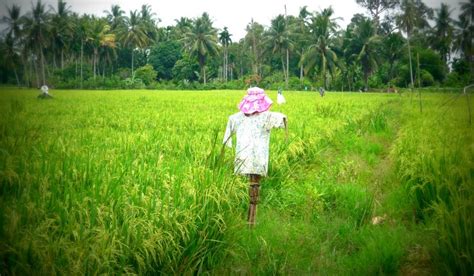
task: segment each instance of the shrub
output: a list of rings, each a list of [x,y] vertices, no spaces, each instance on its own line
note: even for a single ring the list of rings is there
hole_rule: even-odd
[[[153,68],[151,65],[148,64],[144,66],[139,68],[135,71],[135,78],[141,79],[144,84],[147,85],[148,85],[155,81],[157,77],[157,73]]]

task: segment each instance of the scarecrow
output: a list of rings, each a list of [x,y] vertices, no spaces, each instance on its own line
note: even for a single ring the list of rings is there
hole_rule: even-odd
[[[232,147],[232,134],[236,133],[236,154],[234,164],[234,170],[235,174],[248,176],[250,181],[249,193],[250,199],[250,203],[248,213],[248,222],[250,226],[254,226],[257,206],[259,198],[260,181],[262,177],[266,176],[268,171],[269,151],[270,132],[272,128],[285,128],[287,136],[288,135],[287,122],[287,117],[281,113],[268,111],[273,103],[271,99],[266,95],[263,89],[256,87],[252,87],[247,90],[247,94],[243,99],[238,106],[240,112],[234,114],[229,117],[224,137],[223,143],[228,147]]]
[[[283,95],[282,89],[280,88],[278,89],[277,98],[277,102],[279,105],[287,103],[286,102],[286,100],[284,96]]]
[[[40,87],[42,93],[39,95],[38,96],[39,99],[51,99],[52,97],[49,93],[49,89],[47,85],[44,84],[41,88]]]

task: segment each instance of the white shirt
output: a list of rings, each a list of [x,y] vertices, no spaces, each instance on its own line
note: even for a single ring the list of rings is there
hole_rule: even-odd
[[[229,117],[223,141],[226,146],[232,147],[232,134],[236,132],[236,155],[234,164],[235,166],[234,170],[236,174],[256,174],[266,176],[268,171],[269,150],[270,132],[272,128],[284,128],[284,123],[285,115],[281,113],[268,111],[246,117],[242,112],[234,114]]]

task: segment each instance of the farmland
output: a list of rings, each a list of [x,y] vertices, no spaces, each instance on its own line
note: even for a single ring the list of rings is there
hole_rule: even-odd
[[[317,93],[289,91],[284,93],[288,104],[272,106],[272,111],[284,112],[289,118],[289,140],[285,141],[283,131],[273,130],[271,140],[269,176],[263,179],[256,227],[250,230],[245,223],[248,203],[247,180],[233,174],[233,150],[222,148],[221,144],[228,116],[236,112],[244,91],[82,91],[52,90],[53,100],[38,100],[36,90],[1,88],[0,96],[0,274],[145,274],[149,273],[178,274],[202,273],[215,274],[357,274],[471,274],[474,270],[474,183],[474,127],[470,125],[466,97],[457,91],[442,94],[423,92],[421,113],[417,96],[410,94],[342,93],[332,92],[321,98]],[[276,100],[276,91],[267,91],[272,99]]]

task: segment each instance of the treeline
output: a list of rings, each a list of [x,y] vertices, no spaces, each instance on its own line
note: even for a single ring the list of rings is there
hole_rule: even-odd
[[[315,87],[323,87],[329,90],[347,91],[435,86],[459,87],[474,81],[474,0],[460,3],[460,16],[456,19],[451,18],[453,7],[443,3],[438,9],[431,9],[420,0],[356,0],[358,4],[365,8],[369,16],[356,13],[345,29],[341,28],[331,6],[319,11],[309,11],[307,7],[301,7],[298,15],[278,15],[269,22],[248,22],[244,39],[234,42],[227,28],[217,29],[206,12],[196,18],[179,17],[173,26],[160,27],[158,18],[149,5],[143,5],[140,9],[127,13],[115,4],[101,16],[75,14],[64,0],[59,0],[56,7],[48,7],[39,0],[27,12],[15,3],[7,8],[7,16],[1,19],[6,30],[0,40],[0,82],[38,88],[43,84],[58,88],[83,88],[96,89],[119,88],[193,89],[240,89],[252,83],[268,88],[311,89]]]

